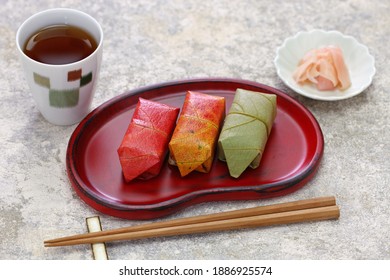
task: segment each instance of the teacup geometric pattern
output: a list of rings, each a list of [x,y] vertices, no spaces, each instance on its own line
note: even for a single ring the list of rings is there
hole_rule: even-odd
[[[79,80],[78,86],[74,88],[68,89],[56,89],[51,87],[50,79],[47,77],[41,75],[34,72],[33,74],[35,83],[39,85],[48,89],[49,91],[49,100],[50,106],[60,108],[73,107],[77,105],[79,100],[79,94],[80,88],[86,85],[92,81],[92,72],[89,73],[83,76],[82,73],[82,69],[71,71],[68,72],[67,81],[72,82]]]

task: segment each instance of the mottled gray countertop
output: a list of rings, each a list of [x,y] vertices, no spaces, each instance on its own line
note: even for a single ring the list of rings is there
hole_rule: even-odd
[[[390,1],[376,0],[247,1],[237,0],[222,1],[218,0],[98,1],[44,1],[0,0],[0,150],[0,259],[92,259],[89,245],[59,248],[43,248],[43,240],[85,231],[85,217],[99,215],[106,229],[142,223],[114,218],[96,211],[81,200],[72,189],[66,173],[66,151],[68,140],[76,125],[64,127],[52,125],[44,120],[38,111],[31,96],[18,59],[15,43],[15,36],[18,26],[32,14],[48,8],[59,7],[75,8],[89,13],[101,23],[105,34],[103,60],[99,84],[93,103],[93,108],[128,90],[168,81],[192,78],[215,77],[238,78],[263,83],[280,89],[298,100],[314,114],[322,128],[325,141],[324,155],[316,176],[300,190],[282,197],[265,200],[205,203],[188,208],[167,218],[182,217],[321,196],[334,195],[341,209],[340,220],[307,223],[273,227],[107,244],[109,257],[113,259],[390,259],[390,223],[389,214],[390,163],[389,159],[390,143],[390,73],[389,69]],[[371,86],[358,96],[339,102],[321,102],[302,97],[285,86],[277,76],[273,62],[276,49],[284,40],[300,31],[318,29],[337,30],[353,37],[367,46],[376,60],[377,73]]]

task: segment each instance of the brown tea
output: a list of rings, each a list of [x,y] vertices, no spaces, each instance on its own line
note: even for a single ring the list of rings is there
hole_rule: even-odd
[[[54,64],[56,65],[72,63],[84,59],[94,52],[97,47],[96,40],[87,32],[77,27],[68,25],[52,25],[40,30],[31,36],[27,41],[23,50],[26,55],[35,60],[47,64]]]

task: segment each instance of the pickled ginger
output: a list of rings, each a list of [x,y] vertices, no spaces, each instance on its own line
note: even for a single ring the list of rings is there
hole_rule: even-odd
[[[324,91],[337,89],[344,90],[351,86],[351,82],[349,72],[343,56],[342,50],[336,46],[329,46],[324,48],[314,49],[305,54],[303,58],[300,61],[297,68],[293,73],[293,77],[296,82],[302,84],[309,82],[315,84],[318,90]]]

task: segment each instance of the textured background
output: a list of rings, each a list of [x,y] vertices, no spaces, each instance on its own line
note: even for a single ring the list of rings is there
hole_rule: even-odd
[[[81,201],[71,188],[65,171],[65,155],[68,139],[76,126],[62,127],[51,125],[44,120],[36,108],[23,75],[16,51],[15,36],[18,26],[33,13],[52,7],[71,7],[87,12],[100,22],[105,33],[103,61],[99,83],[93,105],[95,107],[125,91],[147,85],[173,80],[201,77],[226,77],[252,80],[282,89],[305,105],[317,118],[323,130],[325,141],[325,153],[317,174],[304,188],[288,196],[260,201],[224,202],[201,204],[177,213],[172,217],[181,217],[326,195],[335,195],[341,208],[340,220],[237,231],[108,244],[110,259],[390,259],[389,181],[390,177],[389,149],[390,138],[389,121],[390,73],[388,65],[390,58],[390,4],[388,0],[302,1],[263,1],[221,0],[99,1],[78,0],[48,1],[0,0],[0,150],[0,259],[91,259],[91,252],[88,245],[62,248],[43,248],[43,240],[85,231],[85,217],[100,215],[105,229],[138,223],[101,215]],[[284,86],[277,76],[273,63],[276,49],[287,38],[302,30],[315,29],[334,29],[351,36],[367,46],[376,59],[377,73],[371,86],[357,97],[337,102],[321,102],[301,97]]]

